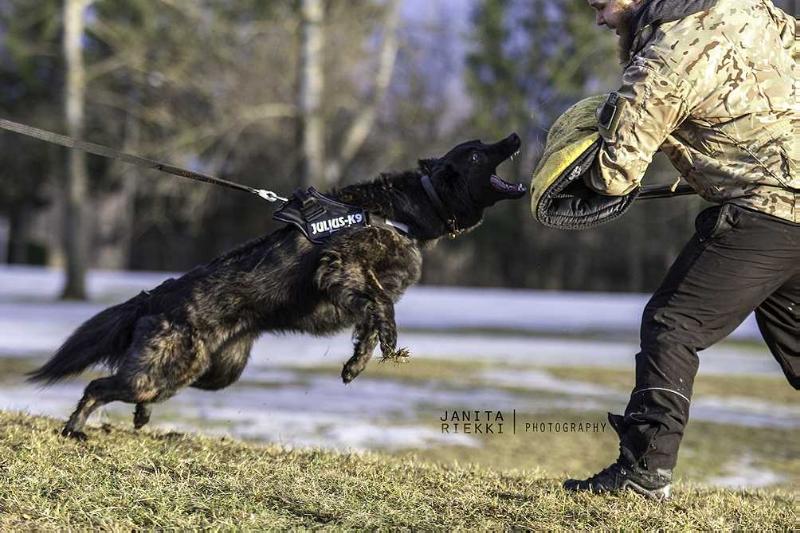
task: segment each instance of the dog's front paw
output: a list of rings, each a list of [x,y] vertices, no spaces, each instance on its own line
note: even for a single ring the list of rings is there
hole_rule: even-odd
[[[150,419],[151,412],[149,407],[142,404],[137,404],[134,414],[134,429],[138,430],[144,426],[149,423]]]
[[[349,364],[345,364],[341,374],[342,380],[344,384],[348,384],[351,382],[360,374],[361,370],[355,368]]]
[[[391,361],[397,363],[403,363],[407,362],[411,355],[407,348],[401,348],[389,352],[383,351],[382,356],[381,363],[388,361]]]
[[[61,433],[62,436],[76,440],[82,442],[89,440],[87,434],[81,431],[74,430],[66,426]]]

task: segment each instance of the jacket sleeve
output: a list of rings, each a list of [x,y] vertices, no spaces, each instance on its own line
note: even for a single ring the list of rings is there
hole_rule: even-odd
[[[660,60],[639,56],[624,70],[622,87],[616,93],[616,104],[610,107],[608,101],[598,112],[603,143],[591,170],[586,175],[585,182],[593,190],[604,195],[615,196],[627,195],[639,186],[642,178],[654,155],[667,137],[673,132],[688,115],[686,84]]]

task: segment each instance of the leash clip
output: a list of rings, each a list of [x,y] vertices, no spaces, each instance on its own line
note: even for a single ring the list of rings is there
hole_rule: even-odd
[[[267,201],[273,203],[279,201],[286,203],[289,199],[279,196],[275,192],[267,190],[262,189],[258,189],[255,191],[258,196]]]

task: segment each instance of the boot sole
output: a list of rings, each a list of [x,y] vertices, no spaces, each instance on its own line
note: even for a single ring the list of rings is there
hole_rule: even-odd
[[[671,495],[671,485],[668,484],[658,489],[647,489],[629,480],[627,480],[622,483],[621,489],[629,489],[637,493],[652,499],[663,501],[670,499]]]

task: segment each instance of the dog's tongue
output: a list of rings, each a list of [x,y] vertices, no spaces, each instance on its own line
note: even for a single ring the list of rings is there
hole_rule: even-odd
[[[514,184],[507,182],[498,176],[493,174],[490,179],[490,183],[495,190],[506,195],[513,197],[518,198],[524,195],[526,191],[524,185],[520,184]]]

